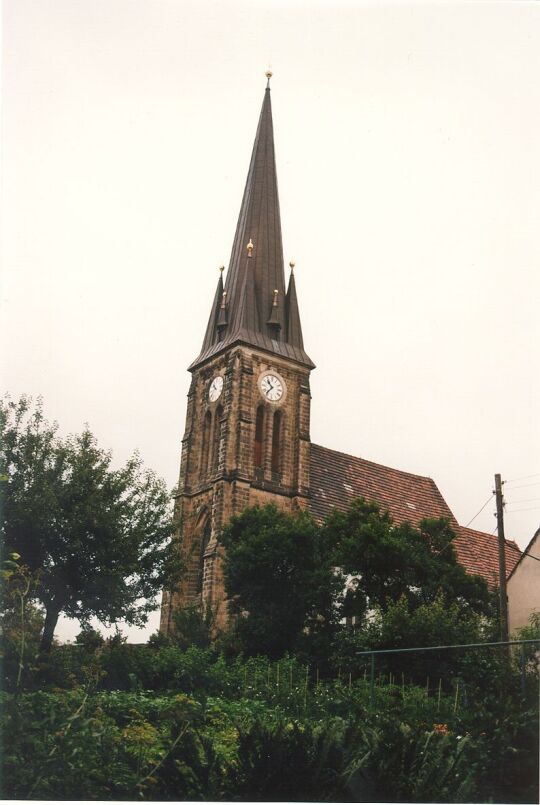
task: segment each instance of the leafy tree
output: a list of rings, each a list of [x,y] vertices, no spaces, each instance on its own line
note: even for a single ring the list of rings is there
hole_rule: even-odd
[[[334,510],[323,525],[326,543],[334,546],[335,563],[353,579],[347,600],[345,614],[363,616],[368,608],[377,607],[384,611],[404,597],[411,611],[423,605],[429,605],[440,599],[447,606],[457,604],[463,613],[489,615],[492,611],[492,597],[483,578],[467,574],[457,560],[453,545],[455,535],[446,519],[426,519],[416,528],[408,523],[395,524],[387,511],[382,511],[378,505],[358,498],[344,511]]]
[[[332,629],[337,621],[334,603],[342,588],[342,580],[333,568],[332,557],[314,520],[305,511],[292,516],[271,505],[262,508],[250,508],[231,520],[222,532],[220,540],[226,549],[225,568],[225,584],[231,612],[238,616],[237,630],[245,650],[251,654],[266,654],[272,657],[278,657],[296,648],[306,630],[313,635]]]
[[[226,549],[225,582],[232,612],[237,615],[236,630],[246,651],[277,657],[287,651],[307,651],[319,664],[332,653],[337,663],[350,660],[362,648],[380,648],[460,642],[481,639],[492,612],[492,597],[483,578],[468,575],[458,562],[453,547],[454,534],[446,520],[425,520],[416,528],[407,523],[396,525],[388,513],[380,510],[377,504],[358,499],[344,512],[335,510],[320,527],[305,512],[293,517],[272,507],[248,509],[225,528],[221,540]],[[351,636],[339,621],[354,615],[357,635]],[[347,591],[344,595],[345,573],[348,577]]]
[[[171,642],[176,645],[185,650],[191,646],[195,646],[201,648],[208,648],[212,643],[212,636],[214,631],[215,621],[215,614],[211,607],[206,607],[204,611],[194,605],[189,605],[184,608],[176,612],[173,617],[174,625],[174,629],[171,636]]]
[[[39,574],[34,596],[45,607],[45,620],[41,644],[42,651],[49,651],[60,612],[86,623],[94,616],[108,624],[124,619],[131,624],[142,625],[156,605],[155,598],[165,581],[179,571],[169,539],[172,529],[169,496],[163,482],[144,467],[137,453],[120,469],[114,469],[111,453],[99,448],[89,429],[64,439],[59,437],[57,424],[49,424],[44,417],[40,399],[35,405],[24,395],[17,403],[7,398],[0,402],[1,433],[0,470],[4,479],[3,541],[20,554],[25,565]]]

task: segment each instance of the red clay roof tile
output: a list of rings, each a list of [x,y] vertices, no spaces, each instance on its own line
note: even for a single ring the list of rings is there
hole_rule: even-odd
[[[482,532],[460,526],[432,479],[387,467],[364,459],[312,444],[311,449],[311,491],[310,510],[316,520],[322,521],[333,508],[343,509],[357,497],[376,502],[389,512],[393,519],[399,523],[407,521],[416,526],[423,518],[447,517],[456,533],[455,548],[458,559],[468,573],[481,575],[491,584],[496,584],[498,572],[498,550],[496,537]],[[515,543],[507,540],[506,551],[506,562],[507,576],[511,573],[521,554]]]

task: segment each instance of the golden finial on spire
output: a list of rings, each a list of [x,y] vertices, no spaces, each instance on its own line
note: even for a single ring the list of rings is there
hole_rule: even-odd
[[[278,303],[278,293],[279,293],[278,289],[274,289],[273,295],[274,293],[273,300],[273,306],[276,307],[277,307]]]
[[[291,273],[293,273],[295,266],[295,262],[296,261],[292,260],[289,262],[289,266],[291,270]]]
[[[251,258],[254,246],[252,242],[251,237],[246,248],[247,249],[248,257]]]
[[[270,82],[270,80],[273,74],[271,70],[269,69],[266,70],[265,74],[267,78],[267,88],[269,88]]]
[[[220,265],[219,269],[220,273],[223,273],[224,272],[225,266],[224,265]]]

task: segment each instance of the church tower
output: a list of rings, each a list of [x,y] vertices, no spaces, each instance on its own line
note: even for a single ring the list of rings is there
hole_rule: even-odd
[[[172,594],[164,591],[160,630],[166,633],[172,628],[174,612],[189,603],[212,606],[220,624],[227,618],[221,559],[223,554],[218,539],[220,530],[232,516],[250,506],[271,503],[290,511],[308,505],[310,482],[310,396],[309,377],[314,365],[304,350],[293,268],[286,291],[269,82],[269,73],[226,278],[221,271],[200,354],[189,367],[192,377],[188,398],[185,433],[183,439],[176,516],[179,526],[177,537],[188,566],[179,589]]]

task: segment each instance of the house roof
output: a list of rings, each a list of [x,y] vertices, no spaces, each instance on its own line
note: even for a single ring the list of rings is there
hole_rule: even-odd
[[[533,535],[526,547],[522,552],[520,550],[520,556],[518,560],[514,565],[508,575],[508,579],[513,573],[522,560],[524,560],[529,554],[530,556],[531,549],[538,538],[540,538],[540,528],[538,528]]]
[[[311,491],[310,510],[317,521],[323,520],[333,508],[344,509],[356,498],[362,497],[369,501],[375,501],[383,508],[388,510],[395,522],[400,523],[407,521],[416,527],[422,519],[443,517],[448,519],[456,534],[454,545],[458,559],[468,573],[481,575],[491,584],[496,583],[498,572],[498,555],[497,538],[489,534],[460,526],[432,478],[417,475],[381,465],[364,459],[312,444],[311,449]],[[506,540],[506,564],[507,574],[511,573],[520,557],[520,551],[514,542]]]
[[[454,543],[457,557],[459,561],[469,573],[482,575],[490,584],[498,584],[499,565],[498,560],[498,540],[496,535],[483,532],[461,526],[458,526]],[[505,540],[506,575],[509,576],[520,559],[521,552],[516,543],[510,540]]]
[[[457,525],[452,513],[432,479],[384,466],[364,459],[312,444],[311,449],[311,501],[310,506],[313,516],[318,520],[324,519],[334,507],[343,509],[359,496],[376,503],[388,510],[394,520],[399,523],[407,521],[416,526],[425,517],[445,517]]]

